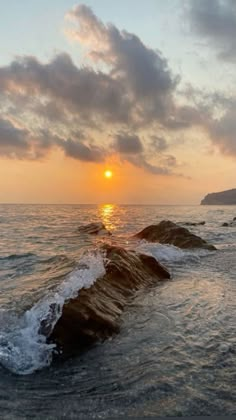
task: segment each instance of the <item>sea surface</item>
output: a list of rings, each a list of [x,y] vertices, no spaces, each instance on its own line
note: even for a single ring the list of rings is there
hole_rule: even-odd
[[[69,205],[0,205],[0,419],[101,419],[169,416],[236,415],[236,227],[222,227],[222,223],[231,221],[236,215],[236,206],[173,206]],[[82,355],[60,362],[52,363],[53,346],[47,344],[38,331],[41,321],[47,319],[53,327],[57,319],[50,319],[49,305],[55,301],[61,309],[65,300],[77,294],[82,287],[90,287],[105,270],[99,249],[104,241],[153,255],[171,271],[171,280],[138,292],[132,302],[128,304],[121,319],[121,332],[113,338],[98,344]],[[205,225],[188,228],[216,246],[218,251],[209,252],[204,250],[184,251],[172,246],[156,244],[131,239],[131,235],[151,224],[159,223],[162,219],[181,223],[205,221]],[[87,237],[79,235],[77,226],[101,220],[112,233],[110,237]]]

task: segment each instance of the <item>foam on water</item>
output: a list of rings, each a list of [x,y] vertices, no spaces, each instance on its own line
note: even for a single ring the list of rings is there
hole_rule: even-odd
[[[145,253],[151,255],[159,261],[165,263],[171,263],[192,262],[196,262],[203,256],[209,255],[213,251],[209,251],[204,249],[184,250],[172,245],[165,245],[158,243],[149,243],[143,240],[139,244],[136,248],[137,252]]]
[[[57,321],[61,315],[64,302],[71,298],[76,297],[80,289],[91,287],[96,280],[101,276],[105,274],[105,269],[102,255],[97,252],[85,255],[80,260],[80,267],[68,275],[55,292],[38,302],[20,318],[6,312],[0,313],[0,322],[1,326],[0,337],[0,363],[5,367],[14,373],[21,374],[29,374],[50,364],[52,359],[53,350],[55,346],[52,344],[47,344],[45,335],[40,332],[40,328],[43,321],[48,333],[52,331]]]

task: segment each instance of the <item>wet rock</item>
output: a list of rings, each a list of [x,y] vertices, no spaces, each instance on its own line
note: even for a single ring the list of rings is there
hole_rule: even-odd
[[[196,226],[205,225],[206,222],[204,221],[200,221],[202,222],[180,222],[178,223],[186,226]]]
[[[78,297],[70,300],[63,307],[62,314],[48,340],[57,344],[57,348],[61,349],[64,355],[72,354],[84,348],[98,340],[102,340],[118,332],[120,326],[119,319],[126,305],[138,289],[144,288],[163,280],[170,278],[170,274],[167,269],[158,262],[151,256],[140,254],[117,247],[108,245],[104,245],[106,274],[97,280],[95,284],[88,289],[80,289]]]
[[[235,216],[231,222],[226,222],[222,224],[222,227],[235,227],[236,225],[236,218]]]
[[[197,248],[201,248],[209,250],[215,250],[216,248],[198,236],[193,234],[189,230],[174,223],[170,221],[163,221],[158,224],[149,226],[144,229],[140,232],[135,235],[134,236],[140,239],[144,239],[151,242],[158,242],[164,244],[169,244],[185,249]]]
[[[82,234],[101,235],[111,235],[111,233],[106,229],[105,225],[101,222],[95,222],[97,223],[92,223],[82,226],[81,225],[78,229],[78,232]]]

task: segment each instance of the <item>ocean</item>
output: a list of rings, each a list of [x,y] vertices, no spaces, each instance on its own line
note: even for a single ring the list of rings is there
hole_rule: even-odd
[[[231,222],[236,215],[236,206],[157,206],[135,205],[5,205],[0,205],[0,413],[1,419],[81,419],[97,418],[104,419],[136,417],[220,415],[236,415],[236,333],[236,226],[222,227],[223,222]],[[63,361],[52,361],[53,345],[46,342],[38,332],[41,321],[49,316],[50,303],[56,303],[61,309],[64,302],[77,294],[82,287],[89,288],[104,271],[104,264],[98,249],[106,242],[152,255],[171,271],[171,280],[137,292],[122,314],[120,333],[105,341],[92,346],[88,351]],[[157,223],[163,220],[170,220],[177,223],[206,221],[205,225],[189,226],[190,230],[217,247],[217,251],[197,250],[182,250],[174,246],[157,244],[131,239],[132,235],[148,225]],[[81,237],[78,233],[78,226],[101,220],[113,235]]]

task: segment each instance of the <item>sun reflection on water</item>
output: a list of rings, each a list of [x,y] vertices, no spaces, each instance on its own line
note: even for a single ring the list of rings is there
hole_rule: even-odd
[[[100,217],[102,221],[108,230],[113,230],[115,229],[115,225],[113,221],[114,211],[116,207],[114,204],[104,204],[100,206],[99,211]]]

